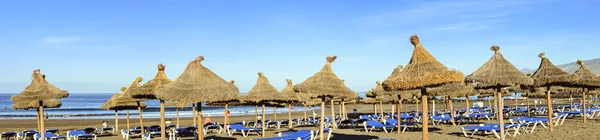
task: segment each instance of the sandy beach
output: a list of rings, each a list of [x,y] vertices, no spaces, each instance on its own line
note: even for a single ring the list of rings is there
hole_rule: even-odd
[[[584,124],[581,117],[567,118],[564,124],[556,127],[552,134],[546,129],[540,127],[533,133],[529,133],[513,137],[507,136],[507,139],[600,139],[600,135],[595,135],[596,129],[600,127],[599,120],[595,118]],[[421,139],[421,130],[417,129],[399,134],[395,133],[373,132],[368,133],[364,132],[364,128],[360,127],[356,128],[342,128],[334,130],[331,138],[343,140],[359,140],[383,138],[402,139]],[[474,138],[465,138],[461,132],[460,127],[465,124],[456,126],[448,125],[430,125],[429,134],[429,138],[435,140],[475,139],[495,139],[494,135],[478,136],[474,136]],[[46,128],[56,128],[60,130],[60,134],[64,135],[68,130],[81,129],[88,127],[101,127],[102,120],[55,120],[51,119],[46,121]],[[33,120],[0,120],[0,131],[17,131],[36,128],[38,124]],[[373,106],[365,104],[358,104],[354,105],[346,105],[350,118],[356,118],[356,116],[352,111],[355,107],[360,114],[367,113],[373,113]],[[259,136],[253,136],[243,137],[240,135],[228,136],[224,134],[209,133],[206,137],[208,139],[245,139],[258,138]],[[288,131],[287,124],[279,129],[266,131],[265,137],[274,137],[279,132]],[[231,116],[231,122],[236,122],[242,120],[255,120],[255,115],[248,115],[246,116]],[[159,119],[143,119],[146,126],[159,124]],[[192,118],[181,118],[180,125],[184,126],[193,124]],[[404,104],[403,111],[415,110],[415,104]],[[117,140],[122,138],[121,136],[104,136],[97,139]],[[288,113],[278,113],[276,119],[281,120],[288,118]],[[119,129],[126,128],[126,120],[122,117],[119,121]],[[317,130],[315,126],[297,126],[293,129],[310,129]],[[138,126],[138,118],[130,118],[131,127]],[[463,108],[466,104],[463,102],[453,102],[455,108]],[[304,112],[293,112],[292,117],[296,118],[304,116]],[[223,117],[211,117],[212,121],[223,123]],[[391,104],[384,104],[384,112],[391,112]],[[436,109],[445,109],[445,103],[436,103]],[[514,101],[505,101],[505,105],[510,106],[514,106]],[[266,115],[266,119],[274,119],[274,114]],[[172,123],[176,123],[174,116],[167,116],[168,119],[172,119]],[[568,101],[562,100],[558,100],[554,103],[567,103]],[[494,121],[483,121],[480,123],[498,123]],[[114,119],[108,120],[109,124],[114,125]],[[311,116],[310,109],[306,115]],[[329,108],[326,113],[330,115]],[[487,101],[482,102],[487,106]],[[336,112],[340,108],[334,108]],[[188,140],[194,138],[184,138]],[[379,106],[377,110],[379,113]]]

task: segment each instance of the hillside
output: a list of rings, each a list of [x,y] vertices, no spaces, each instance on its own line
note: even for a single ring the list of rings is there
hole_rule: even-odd
[[[584,61],[584,62],[588,67],[591,71],[598,75],[600,75],[600,58],[595,58],[597,59],[585,60]],[[571,62],[573,63],[570,63],[558,65],[556,66],[568,72],[572,73],[579,69],[579,65],[575,62]],[[536,69],[526,68],[520,71],[522,71],[525,73],[531,73],[535,72]]]

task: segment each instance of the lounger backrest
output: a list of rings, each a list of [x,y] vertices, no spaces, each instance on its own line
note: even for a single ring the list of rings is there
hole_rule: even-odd
[[[385,120],[387,124],[398,124],[398,121],[393,119],[389,119]]]

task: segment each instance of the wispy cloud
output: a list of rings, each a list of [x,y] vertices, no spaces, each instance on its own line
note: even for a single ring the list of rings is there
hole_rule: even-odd
[[[557,0],[508,0],[502,1],[480,0],[475,1],[469,0],[453,0],[449,1],[441,1],[417,3],[408,3],[405,7],[377,14],[360,17],[359,19],[362,23],[385,27],[390,26],[420,24],[446,24],[449,22],[458,22],[478,20],[486,20],[504,18],[513,14],[530,9],[532,4],[537,4],[545,2],[555,1]],[[482,25],[478,28],[489,27]]]
[[[473,22],[462,22],[460,23],[443,25],[439,27],[432,28],[431,30],[434,31],[450,31],[455,30],[470,31],[474,31],[487,29],[490,25],[492,23],[496,21],[475,21]]]
[[[50,37],[46,37],[41,39],[41,42],[45,44],[57,45],[61,45],[75,42],[80,41],[84,38],[76,36],[75,36],[52,36]]]

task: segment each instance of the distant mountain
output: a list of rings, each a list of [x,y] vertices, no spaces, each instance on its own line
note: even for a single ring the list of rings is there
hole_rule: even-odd
[[[595,58],[597,59],[585,60],[584,61],[585,65],[594,73],[597,75],[600,75],[600,58]],[[570,73],[572,73],[579,69],[580,66],[575,62],[571,62],[573,63],[570,63],[558,65],[556,66]],[[536,70],[537,69],[526,68],[524,69],[521,70],[521,71],[528,74],[530,73],[534,73]]]

